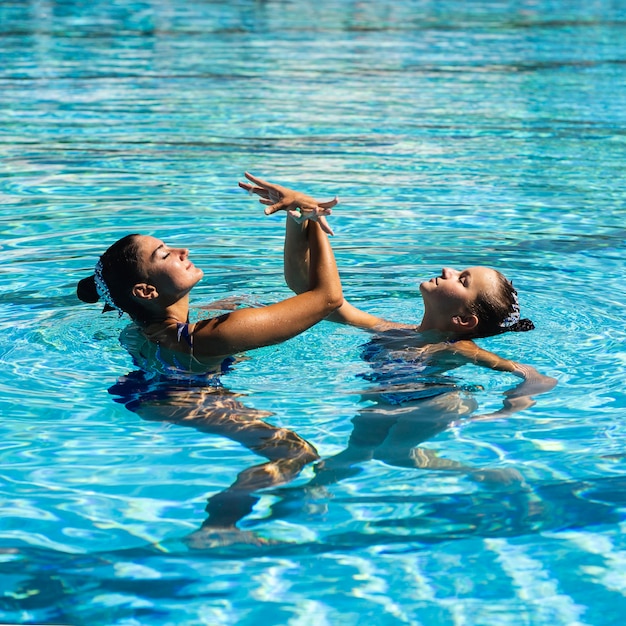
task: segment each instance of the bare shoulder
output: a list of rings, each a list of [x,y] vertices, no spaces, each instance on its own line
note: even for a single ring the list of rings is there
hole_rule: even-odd
[[[463,340],[444,342],[438,345],[440,350],[459,355],[467,358],[472,359],[481,352],[482,349],[475,343],[471,340]]]
[[[514,372],[516,368],[516,362],[503,358],[496,354],[482,348],[471,340],[460,340],[448,344],[448,350],[453,354],[469,363],[496,370]]]

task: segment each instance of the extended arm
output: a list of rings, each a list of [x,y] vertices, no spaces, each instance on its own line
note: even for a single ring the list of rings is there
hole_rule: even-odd
[[[492,418],[503,417],[528,407],[534,404],[533,396],[549,391],[555,387],[558,381],[554,378],[542,374],[531,366],[502,358],[495,354],[481,348],[471,341],[465,340],[450,345],[447,349],[456,357],[460,357],[464,362],[473,364],[499,371],[509,372],[521,378],[522,382],[512,389],[506,392],[502,409],[483,418]]]
[[[308,287],[307,281],[309,257],[309,252],[305,229],[306,224],[298,224],[287,216],[286,224],[284,254],[284,267],[285,279],[290,289],[296,293],[300,293]],[[333,322],[352,326],[371,331],[381,331],[405,328],[415,328],[413,326],[389,321],[366,312],[354,306],[344,299],[342,306],[331,314],[327,319]]]
[[[310,223],[307,229],[308,244],[310,249],[309,288],[302,293],[286,300],[266,307],[237,310],[215,318],[198,322],[193,329],[194,353],[199,358],[208,358],[229,355],[248,350],[281,342],[302,332],[326,317],[340,306],[342,302],[341,285],[333,253],[327,237],[318,224]]]
[[[306,230],[307,223],[298,223],[288,216],[286,220],[284,254],[284,273],[286,282],[290,289],[296,293],[301,293],[308,288],[308,273],[310,254]],[[344,300],[342,306],[330,315],[327,319],[334,322],[354,326],[365,330],[380,331],[402,328],[415,328],[413,326],[392,322],[363,311]]]

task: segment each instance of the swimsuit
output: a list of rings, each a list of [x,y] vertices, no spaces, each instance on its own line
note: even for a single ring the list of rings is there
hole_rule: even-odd
[[[236,359],[227,356],[221,363],[218,370],[207,371],[207,365],[200,362],[192,354],[180,353],[168,350],[166,359],[160,345],[149,340],[137,326],[131,324],[122,331],[120,338],[121,343],[131,356],[134,364],[138,369],[123,376],[109,389],[109,393],[116,395],[115,401],[126,405],[128,409],[134,411],[141,405],[147,402],[160,402],[172,397],[175,393],[192,389],[222,388],[221,375],[229,371]],[[189,324],[177,324],[177,334],[179,342],[184,340],[191,349],[193,339],[189,332]]]
[[[465,390],[470,391],[476,390],[475,386],[461,384],[457,379],[439,372],[437,367],[433,364],[429,364],[423,352],[409,349],[393,349],[385,348],[384,341],[373,339],[362,347],[362,358],[371,364],[372,370],[368,373],[359,375],[369,382],[376,383],[376,387],[367,391],[364,395],[368,396],[372,395],[374,399],[393,405],[400,405],[405,403],[441,395],[453,391]]]

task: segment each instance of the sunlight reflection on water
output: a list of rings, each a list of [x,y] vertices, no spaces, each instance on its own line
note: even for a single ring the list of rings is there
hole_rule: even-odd
[[[64,2],[0,4],[0,187],[1,435],[0,616],[9,621],[81,623],[307,623],[360,623],[356,616],[376,614],[377,623],[619,624],[625,606],[620,582],[625,484],[621,478],[625,373],[624,278],[625,20],[615,3],[305,2]],[[225,538],[194,550],[188,539],[206,518],[207,498],[227,488],[241,470],[260,461],[236,442],[165,423],[145,421],[114,401],[108,389],[135,367],[117,339],[126,322],[76,301],[73,290],[106,246],[127,232],[149,232],[187,247],[206,276],[193,294],[197,304],[234,294],[265,303],[288,296],[282,277],[282,219],[269,218],[235,185],[246,169],[325,197],[339,196],[333,241],[346,293],[353,302],[378,315],[409,322],[420,318],[419,282],[447,266],[490,265],[502,268],[519,290],[522,309],[538,326],[532,334],[488,339],[482,345],[559,378],[558,388],[509,420],[463,423],[433,435],[419,450],[472,468],[465,473],[394,466],[384,459],[370,459],[334,481],[310,465],[291,484],[265,491],[241,525],[246,541],[231,543]],[[271,423],[297,431],[326,459],[344,450],[358,414],[366,407],[362,333],[324,323],[286,344],[259,350],[222,379],[249,408],[272,412]],[[458,375],[482,413],[497,410],[513,378],[465,367]]]

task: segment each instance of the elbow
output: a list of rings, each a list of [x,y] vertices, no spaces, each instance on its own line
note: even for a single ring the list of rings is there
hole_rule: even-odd
[[[320,311],[324,318],[331,314],[342,306],[344,301],[341,283],[333,281],[324,285],[320,285],[310,291],[315,300],[315,309]]]
[[[548,376],[543,376],[543,382],[542,380],[543,386],[547,392],[557,386],[558,382],[556,378]]]
[[[339,309],[343,305],[344,301],[343,295],[341,290],[339,290],[335,293],[333,292],[329,293],[327,298],[326,303],[327,312],[329,315]]]

